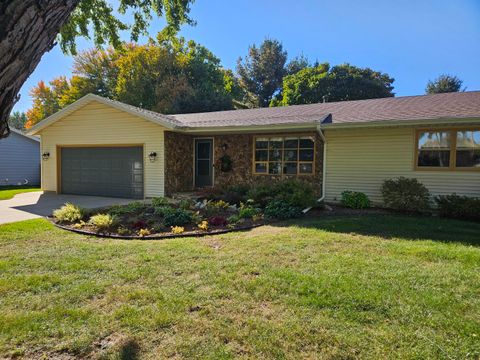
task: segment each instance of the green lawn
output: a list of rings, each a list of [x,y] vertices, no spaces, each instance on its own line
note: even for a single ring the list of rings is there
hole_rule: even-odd
[[[307,219],[287,225],[266,226],[247,232],[210,237],[147,241],[110,240],[83,236],[59,230],[42,219],[0,226],[0,355],[67,359],[71,356],[89,356],[103,358],[240,358],[295,359],[302,358],[347,359],[355,358],[478,359],[480,355],[480,224],[431,218],[371,215],[362,217]]]
[[[37,187],[21,186],[0,186],[0,200],[7,200],[13,198],[16,194],[28,192],[40,191],[41,189]]]

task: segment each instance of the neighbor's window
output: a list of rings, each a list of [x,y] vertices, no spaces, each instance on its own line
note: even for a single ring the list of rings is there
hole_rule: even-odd
[[[314,138],[311,136],[303,137],[259,137],[255,138],[254,160],[254,173],[259,174],[282,175],[298,175],[313,174],[314,168]]]
[[[418,140],[417,147],[418,151],[417,164],[417,168],[434,168],[451,170],[458,169],[480,169],[480,130],[476,129],[465,129],[445,130],[423,130],[418,133]]]

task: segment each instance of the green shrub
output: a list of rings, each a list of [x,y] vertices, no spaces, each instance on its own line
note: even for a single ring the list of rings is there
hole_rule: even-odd
[[[295,207],[299,207],[303,209],[314,206],[317,199],[314,188],[311,184],[304,181],[297,180],[289,180],[278,182],[275,187],[277,193],[275,199],[279,200],[283,200],[291,206]]]
[[[175,226],[179,226],[188,224],[192,222],[192,217],[191,213],[186,210],[178,208],[179,209],[171,208],[169,209],[171,210],[165,211],[163,217],[164,217],[163,222],[164,225],[168,227]]]
[[[228,223],[233,224],[237,223],[241,219],[239,215],[233,215],[229,217],[228,216],[228,220],[227,218]]]
[[[248,199],[247,195],[250,189],[251,189],[250,185],[246,184],[239,184],[237,185],[231,186],[224,190],[222,195],[222,199],[227,202],[231,204],[235,204],[238,205],[242,202],[244,202]]]
[[[280,219],[280,220],[300,217],[303,213],[302,212],[302,208],[295,206],[293,206],[288,202],[284,200],[274,200],[265,207],[264,214],[267,218],[271,218]]]
[[[258,184],[250,189],[247,194],[248,198],[253,200],[257,204],[264,207],[275,197],[276,193],[275,187],[271,184],[267,185],[268,184]]]
[[[222,200],[217,200],[219,201],[208,201],[204,209],[207,216],[209,217],[217,215],[222,214],[229,208],[230,204]]]
[[[282,200],[295,207],[307,208],[315,205],[316,201],[315,191],[309,183],[303,181],[291,179],[293,180],[287,180],[281,181],[271,184],[261,184],[254,187],[248,192],[248,197],[258,204],[263,207],[267,206],[272,200]]]
[[[113,217],[109,214],[98,214],[91,217],[90,218],[89,223],[94,226],[100,231],[105,231],[111,228],[114,224],[114,217]]]
[[[169,206],[169,202],[166,198],[162,197],[154,197],[156,198],[152,198],[151,203],[153,207]]]
[[[251,204],[247,203],[248,204],[241,203],[238,214],[238,217],[242,219],[248,219],[252,218],[260,212],[258,208],[253,207]]]
[[[149,207],[149,205],[143,203],[138,201],[123,205],[115,205],[108,209],[107,213],[113,216],[121,216],[133,214],[140,214],[146,211]]]
[[[362,209],[367,208],[371,206],[371,203],[367,195],[361,192],[349,191],[347,190],[342,192],[341,197],[342,195],[341,201],[342,205],[349,208],[356,209]]]
[[[84,211],[79,207],[70,203],[67,203],[59,209],[54,210],[53,215],[55,219],[61,222],[68,222],[72,223],[78,221],[82,219],[84,215]]]
[[[200,213],[201,212],[197,211],[192,213],[191,214],[191,222],[195,224],[201,223],[204,218],[203,217]]]
[[[465,196],[460,196],[456,194],[441,196],[436,196],[435,200],[437,207],[440,216],[452,218],[471,220],[476,221],[480,221],[480,198],[469,197]]]
[[[174,208],[173,207],[169,205],[166,205],[164,206],[155,207],[154,210],[154,214],[162,217],[165,216],[166,213],[170,213]]]
[[[415,178],[411,178],[399,177],[401,178],[385,180],[382,186],[382,193],[385,205],[389,208],[402,211],[419,212],[423,212],[430,209],[430,194],[427,188]]]
[[[189,210],[193,208],[194,207],[194,203],[190,200],[186,199],[183,199],[179,202],[178,207],[185,210]]]

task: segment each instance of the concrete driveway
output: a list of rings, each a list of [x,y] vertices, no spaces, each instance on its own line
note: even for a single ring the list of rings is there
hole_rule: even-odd
[[[84,208],[95,208],[114,205],[118,205],[130,203],[135,200],[129,199],[114,198],[91,196],[67,195],[57,195],[53,193],[39,191],[34,192],[18,194],[13,198],[9,200],[4,200],[0,201],[0,224],[8,223],[38,218],[51,215],[54,210],[60,207],[67,202],[69,202]]]

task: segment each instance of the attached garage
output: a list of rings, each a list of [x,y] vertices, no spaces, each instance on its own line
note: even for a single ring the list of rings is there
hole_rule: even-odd
[[[164,141],[164,132],[176,128],[173,120],[164,116],[94,95],[88,95],[38,124],[36,133],[41,136],[41,153],[43,157],[41,169],[41,181],[43,190],[57,193],[143,199],[164,196],[165,192]]]
[[[103,146],[101,147],[63,147],[59,148],[60,169],[57,171],[60,175],[60,187],[59,192],[66,194],[91,195],[142,199],[144,195],[143,156],[143,146],[125,146],[117,147]]]

